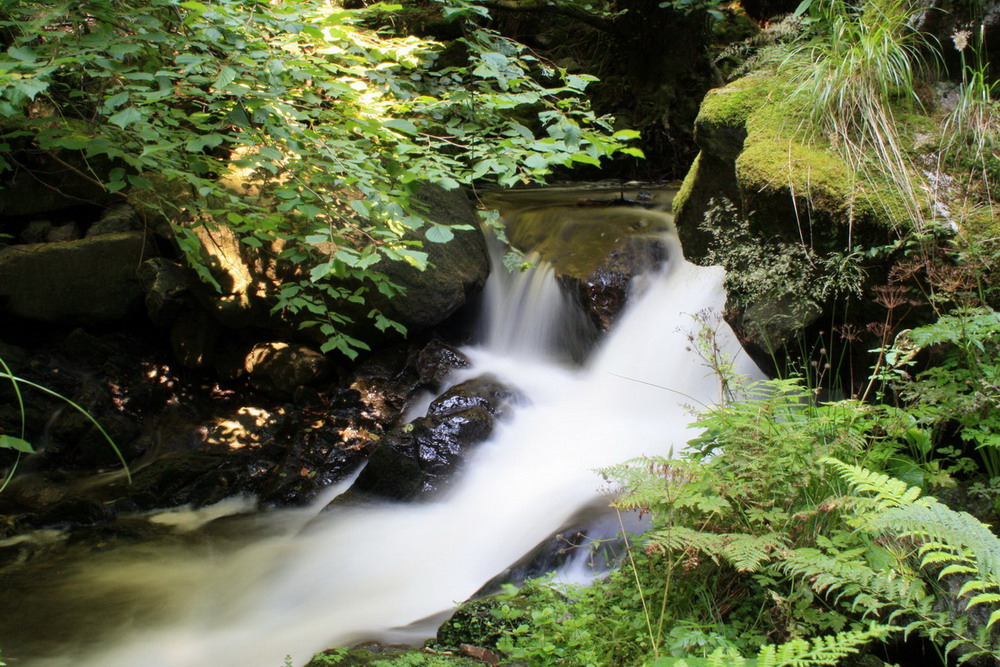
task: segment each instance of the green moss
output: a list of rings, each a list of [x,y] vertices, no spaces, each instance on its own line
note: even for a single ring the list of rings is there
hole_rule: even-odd
[[[784,105],[768,104],[757,109],[747,120],[747,138],[742,152],[736,162],[736,174],[742,191],[751,204],[776,195],[793,195],[800,212],[811,211],[813,216],[832,223],[864,222],[881,228],[891,228],[907,224],[908,209],[898,186],[852,169],[836,152],[833,146],[817,137],[806,137],[795,114]]]
[[[702,103],[696,122],[698,125],[706,124],[735,127],[743,127],[753,112],[762,107],[774,93],[780,92],[783,85],[770,76],[756,73],[737,80],[723,87],[709,91]]]
[[[697,182],[697,175],[700,165],[703,152],[699,152],[692,163],[683,180],[680,187],[673,200],[671,207],[675,217],[679,215],[683,215],[684,208],[689,200]]]
[[[1000,238],[1000,205],[995,205],[991,207],[987,206],[974,207],[968,210],[957,212],[956,216],[959,226],[964,232],[977,239],[991,239]]]

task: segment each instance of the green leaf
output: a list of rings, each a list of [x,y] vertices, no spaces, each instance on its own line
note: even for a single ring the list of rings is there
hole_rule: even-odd
[[[143,117],[139,110],[134,107],[128,107],[110,117],[107,121],[125,130],[131,124],[142,121]]]
[[[4,434],[0,434],[0,448],[11,449],[25,453],[32,453],[35,451],[33,447],[30,443],[23,439]]]
[[[112,96],[105,101],[105,109],[109,110],[117,108],[129,100],[129,92],[122,92]]]
[[[218,91],[224,91],[237,77],[237,72],[229,66],[223,66],[220,70],[218,75],[212,85],[213,88]]]
[[[451,241],[454,237],[454,233],[447,226],[441,225],[433,225],[426,231],[425,238],[432,243],[445,243]]]
[[[27,63],[34,63],[38,58],[37,53],[30,47],[13,46],[7,50],[8,55],[17,60]]]
[[[384,126],[410,135],[414,135],[418,134],[418,130],[415,124],[411,121],[405,119],[393,118],[395,119],[390,119],[383,122]]]

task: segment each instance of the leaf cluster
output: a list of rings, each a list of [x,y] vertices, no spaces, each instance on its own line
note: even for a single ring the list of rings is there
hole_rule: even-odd
[[[420,242],[448,242],[454,235],[449,225],[430,221],[414,200],[415,191],[426,182],[450,189],[488,179],[505,186],[542,179],[556,165],[593,164],[614,151],[638,152],[624,145],[636,133],[611,130],[610,121],[593,115],[582,93],[593,78],[564,71],[532,54],[519,44],[468,20],[459,43],[461,58],[444,58],[445,44],[384,31],[396,6],[379,4],[347,10],[320,0],[269,3],[238,0],[86,0],[82,2],[28,0],[5,7],[0,17],[7,48],[0,53],[0,169],[30,170],[33,150],[53,156],[80,155],[85,166],[77,174],[115,196],[140,193],[148,213],[171,221],[186,257],[208,277],[188,229],[209,223],[233,228],[246,245],[306,268],[299,284],[307,299],[278,301],[281,308],[335,303],[346,295],[312,287],[355,278],[363,284],[359,299],[370,289],[394,291],[372,266],[381,259],[426,266]],[[486,11],[473,4],[444,2],[441,6],[456,20]],[[343,338],[335,347],[349,353],[359,342]],[[340,332],[342,323],[333,317],[322,324]]]

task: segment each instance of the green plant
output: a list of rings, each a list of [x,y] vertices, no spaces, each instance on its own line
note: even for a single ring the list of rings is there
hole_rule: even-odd
[[[84,416],[87,420],[91,422],[101,435],[107,442],[121,462],[127,479],[131,482],[131,472],[120,450],[112,438],[94,417],[84,408],[72,400],[49,388],[39,384],[14,375],[4,360],[0,357],[0,380],[10,380],[21,419],[20,436],[14,436],[0,433],[0,449],[10,449],[17,452],[17,459],[0,488],[1,492],[14,476],[21,454],[34,452],[33,446],[25,438],[26,423],[25,418],[25,406],[20,387],[22,385],[39,390],[66,403]]]
[[[726,270],[725,286],[731,304],[745,311],[744,326],[758,339],[773,349],[780,348],[785,339],[795,337],[822,309],[821,304],[851,296],[859,296],[866,277],[861,250],[821,253],[804,239],[789,241],[778,238],[763,238],[754,224],[754,214],[742,215],[727,198],[712,198],[701,228],[712,237],[705,261],[723,266]]]
[[[962,71],[962,80],[959,86],[957,101],[942,125],[942,139],[940,153],[940,163],[954,167],[952,173],[978,174],[985,198],[992,204],[994,193],[992,189],[1000,172],[1000,158],[996,155],[1000,149],[1000,101],[996,100],[1000,92],[1000,81],[994,80],[990,75],[984,40],[984,27],[981,23],[975,36],[969,29],[956,31],[951,38],[960,55]],[[966,58],[966,51],[972,52],[971,58]]]
[[[0,53],[0,169],[30,170],[40,153],[108,196],[141,204],[146,217],[170,221],[179,248],[205,281],[216,285],[195,230],[226,226],[263,262],[279,261],[294,268],[279,294],[265,295],[275,308],[314,313],[306,322],[326,336],[324,347],[353,357],[365,344],[345,332],[345,302],[366,302],[368,293],[395,294],[399,289],[375,266],[381,259],[424,267],[428,258],[420,243],[446,243],[458,227],[429,221],[414,196],[427,182],[449,190],[487,179],[506,186],[543,179],[555,166],[594,165],[615,151],[641,154],[624,144],[638,133],[611,130],[610,120],[593,115],[582,92],[594,78],[566,72],[505,37],[476,23],[489,13],[480,5],[462,1],[433,3],[426,9],[458,24],[461,37],[446,45],[396,31],[398,6],[379,3],[348,10],[321,0],[271,2],[172,0],[24,0],[0,8],[6,50]],[[398,327],[374,307],[366,314],[379,328]]]
[[[874,625],[865,630],[839,632],[833,637],[819,637],[811,640],[793,639],[779,645],[764,645],[754,658],[747,658],[732,650],[718,649],[705,658],[662,658],[651,663],[649,667],[785,667],[834,666],[841,665],[844,658],[855,655],[874,640],[884,639],[893,632],[890,627]]]
[[[901,103],[920,104],[915,92],[915,72],[922,65],[924,52],[928,51],[926,38],[910,28],[916,5],[908,0],[867,0],[857,5],[839,0],[816,0],[802,5],[802,11],[808,10],[817,37],[792,45],[778,71],[795,85],[790,98],[803,108],[806,131],[830,142],[852,168],[870,180],[875,188],[889,186],[903,192],[909,219],[918,224],[923,218],[922,196],[913,181],[914,171],[899,139],[893,105]],[[893,211],[888,211],[890,219],[896,217]]]
[[[862,467],[827,458],[826,462],[849,484],[850,492],[842,501],[844,519],[854,532],[854,544],[798,549],[787,557],[782,567],[834,603],[895,624],[908,634],[914,632],[927,636],[945,655],[954,654],[962,663],[978,656],[997,656],[1000,645],[992,628],[1000,619],[1000,539],[989,528],[965,512],[957,512],[932,497],[921,497],[920,489]]]
[[[906,345],[906,352],[895,365],[900,368],[914,364],[914,357],[920,349],[935,348],[940,356],[938,362],[917,374],[915,378],[898,383],[902,398],[909,403],[909,410],[917,419],[941,433],[950,424],[958,424],[957,434],[961,440],[972,445],[978,451],[988,480],[1000,478],[1000,389],[1000,314],[988,308],[957,309],[951,314],[940,316],[936,322],[906,332],[896,346]]]

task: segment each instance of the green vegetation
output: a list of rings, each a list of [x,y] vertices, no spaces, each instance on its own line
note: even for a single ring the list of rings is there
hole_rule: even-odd
[[[447,242],[454,235],[450,227],[427,222],[413,197],[424,182],[450,189],[488,179],[505,186],[542,179],[554,166],[599,165],[601,157],[620,150],[640,154],[622,144],[636,132],[611,132],[609,120],[593,116],[581,92],[594,78],[565,72],[513,41],[476,23],[487,11],[463,1],[432,3],[421,10],[456,25],[461,36],[448,44],[412,37],[396,19],[403,7],[378,3],[359,9],[344,9],[319,0],[277,3],[230,0],[208,3],[177,0],[93,0],[4,3],[0,18],[6,48],[0,57],[0,169],[30,171],[39,151],[105,196],[143,202],[148,217],[169,220],[178,245],[204,280],[214,284],[193,227],[232,227],[247,248],[297,267],[299,279],[269,297],[275,309],[313,313],[305,325],[319,328],[327,339],[324,348],[353,356],[366,344],[346,334],[338,303],[361,302],[371,289],[390,297],[401,290],[374,266],[382,259],[424,266],[427,258],[413,232],[420,229],[427,242]],[[380,329],[400,326],[373,309],[367,314]]]
[[[54,397],[64,402],[81,414],[92,424],[106,441],[122,464],[127,478],[131,482],[131,472],[118,446],[107,432],[93,416],[84,408],[69,398],[45,386],[14,375],[10,368],[4,360],[0,357],[0,380],[9,380],[15,399],[21,419],[21,428],[18,436],[0,432],[0,449],[14,450],[17,454],[17,458],[0,487],[1,493],[16,473],[18,460],[22,454],[32,454],[35,450],[31,443],[25,439],[25,404],[21,389],[21,385],[32,388]]]

